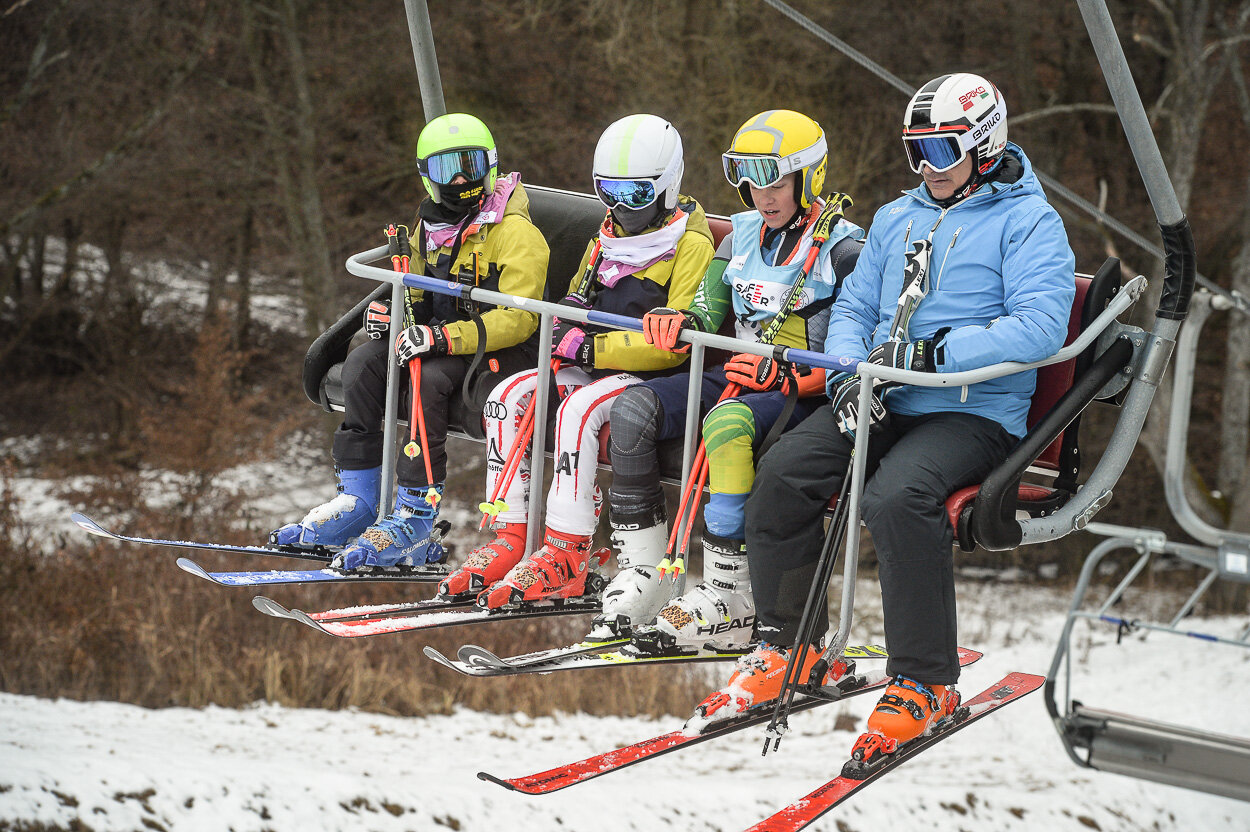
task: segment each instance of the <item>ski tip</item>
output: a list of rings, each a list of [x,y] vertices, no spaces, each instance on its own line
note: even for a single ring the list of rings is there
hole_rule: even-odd
[[[503,787],[511,791],[520,791],[516,786],[506,780],[494,776],[486,772],[480,771],[477,774],[477,778],[482,781],[494,783]]]
[[[216,582],[206,570],[188,558],[183,557],[179,557],[176,562],[177,566],[184,571],[201,578]]]
[[[508,667],[507,662],[489,650],[473,644],[467,644],[461,646],[457,651],[457,657],[463,663],[472,667],[490,669],[499,669]]]
[[[84,514],[77,512],[73,512],[70,516],[71,521],[88,533],[99,536],[109,538],[116,538],[113,534],[104,529],[97,523],[89,517]]]
[[[427,645],[422,648],[422,652],[431,660],[449,669],[455,670],[459,671],[454,662],[432,646]]]
[[[280,604],[262,595],[256,596],[252,600],[252,604],[254,608],[265,615],[277,618],[290,618],[290,611]]]
[[[1000,680],[998,688],[990,694],[992,698],[1002,698],[1009,694],[1023,695],[1033,692],[1042,686],[1046,682],[1046,677],[1024,672],[1016,671],[1009,674]]]

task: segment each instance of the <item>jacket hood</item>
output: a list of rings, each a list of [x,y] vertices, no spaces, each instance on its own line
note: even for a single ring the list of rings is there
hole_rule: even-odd
[[[693,198],[682,194],[679,198],[678,206],[689,215],[686,231],[703,235],[713,246],[715,242],[705,211],[699,202]]]
[[[530,201],[527,193],[520,180],[520,174],[515,172],[516,180],[514,188],[510,195],[504,211],[504,217],[518,215],[532,222],[530,211]]]

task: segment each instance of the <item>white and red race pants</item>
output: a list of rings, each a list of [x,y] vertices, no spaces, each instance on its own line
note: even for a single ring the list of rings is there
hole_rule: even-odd
[[[594,498],[600,431],[608,421],[612,400],[627,387],[641,380],[628,373],[619,373],[593,381],[585,371],[576,367],[562,367],[556,374],[556,385],[563,398],[557,409],[554,455],[555,476],[546,501],[546,524],[548,528],[568,534],[591,535],[597,523]],[[538,370],[529,370],[509,377],[495,387],[484,409],[488,448],[486,478],[486,496],[492,496],[504,468],[506,457],[515,440],[521,419],[531,400],[537,384]],[[506,492],[500,495],[508,507],[497,516],[498,521],[513,523],[527,522],[530,478],[530,460],[528,451]]]

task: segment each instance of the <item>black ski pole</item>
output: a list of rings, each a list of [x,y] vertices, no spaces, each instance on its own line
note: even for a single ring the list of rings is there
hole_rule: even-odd
[[[788,715],[799,684],[798,678],[806,653],[810,648],[812,632],[819,617],[816,611],[816,604],[825,602],[827,587],[846,534],[849,516],[848,498],[853,471],[854,455],[853,450],[844,476],[831,525],[817,563],[816,569],[783,678],[782,686],[766,735],[762,756],[768,753],[771,740],[773,750],[777,750],[782,735],[788,727]]]

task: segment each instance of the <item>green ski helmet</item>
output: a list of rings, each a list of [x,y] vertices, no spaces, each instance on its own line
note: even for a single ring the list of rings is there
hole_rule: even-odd
[[[441,204],[478,201],[485,195],[493,193],[498,172],[497,148],[494,139],[486,125],[474,116],[462,113],[452,113],[440,116],[429,122],[420,133],[416,148],[417,163],[424,187],[434,201]],[[468,183],[452,188],[447,187],[457,175],[463,175]]]

